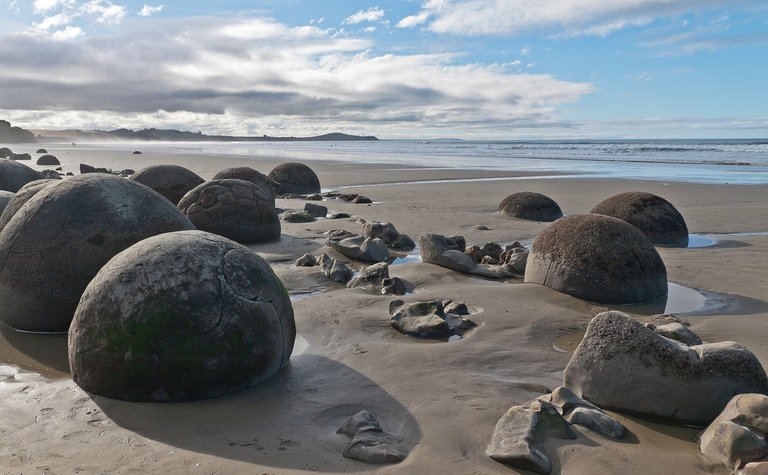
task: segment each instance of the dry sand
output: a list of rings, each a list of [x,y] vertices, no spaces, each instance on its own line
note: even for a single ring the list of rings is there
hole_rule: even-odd
[[[286,262],[302,254],[328,252],[322,233],[335,227],[360,232],[354,218],[283,225],[282,241],[252,247],[270,260],[293,295],[298,332],[310,345],[283,373],[256,388],[226,397],[190,403],[160,404],[122,402],[84,393],[68,378],[65,336],[25,335],[3,328],[0,343],[0,473],[285,473],[304,471],[332,473],[517,473],[484,455],[497,419],[512,405],[523,403],[562,383],[562,372],[589,319],[604,308],[522,281],[495,282],[419,262],[392,266],[390,274],[410,281],[416,289],[405,301],[447,298],[464,301],[479,312],[473,318],[480,326],[457,342],[424,342],[399,334],[388,325],[388,297],[334,285],[315,269],[291,268]],[[532,239],[545,224],[499,217],[496,206],[509,192],[541,191],[556,200],[567,214],[588,212],[596,202],[622,191],[643,190],[664,196],[681,210],[692,233],[721,234],[768,231],[768,186],[727,186],[553,177],[531,178],[531,174],[460,170],[419,169],[329,162],[312,162],[325,189],[365,183],[351,190],[373,198],[373,206],[327,201],[328,208],[370,220],[392,221],[400,231],[415,238],[425,232],[465,235],[469,244]],[[703,293],[707,303],[691,312],[678,314],[706,341],[733,340],[748,346],[768,368],[768,272],[765,267],[768,235],[722,236],[715,246],[697,249],[660,249],[671,281]],[[675,427],[617,415],[631,432],[624,441],[611,441],[580,427],[578,440],[546,442],[556,473],[713,473],[699,457],[694,440],[699,430]],[[347,418],[363,408],[375,413],[385,430],[401,436],[411,455],[399,465],[374,466],[341,457],[348,438],[334,433]],[[143,155],[144,163],[180,163],[209,179],[221,168],[245,164],[266,172],[282,160]],[[372,186],[381,183],[492,177],[512,179]],[[95,156],[81,160],[97,166],[126,160],[124,167],[141,168],[127,158],[109,155],[100,163]],[[303,200],[277,200],[282,208],[303,208]],[[623,308],[638,318],[649,319],[636,308]]]

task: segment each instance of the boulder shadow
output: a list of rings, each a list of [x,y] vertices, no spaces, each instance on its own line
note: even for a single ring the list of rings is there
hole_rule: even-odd
[[[121,401],[90,394],[91,398],[115,424],[149,439],[182,449],[228,459],[283,469],[338,473],[374,470],[376,466],[341,457],[349,441],[348,437],[336,434],[336,430],[351,416],[363,409],[371,411],[380,421],[384,430],[397,435],[409,451],[420,440],[421,432],[417,422],[404,406],[382,388],[364,375],[341,363],[318,355],[306,353],[291,359],[291,363],[283,372],[253,388],[232,395],[206,400],[181,403],[141,403]]]
[[[68,377],[70,373],[68,358],[67,334],[44,334],[20,332],[0,322],[0,358],[5,362],[33,372],[39,373],[44,376],[58,379]]]

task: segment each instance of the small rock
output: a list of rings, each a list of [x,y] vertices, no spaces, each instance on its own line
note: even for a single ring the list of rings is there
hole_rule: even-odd
[[[467,255],[472,258],[473,262],[479,263],[482,261],[483,255],[482,251],[480,247],[476,245],[472,245],[467,247],[464,252]]]
[[[447,313],[452,313],[456,315],[469,315],[469,309],[465,303],[456,301],[453,301],[444,305],[444,311]]]
[[[382,429],[378,421],[372,413],[366,410],[362,410],[346,421],[336,432],[337,434],[341,434],[353,437],[360,431],[367,430],[381,432]]]
[[[444,338],[451,335],[451,329],[447,321],[435,314],[420,316],[408,316],[399,314],[391,317],[390,322],[393,327],[402,333],[422,338]]]
[[[586,407],[576,407],[564,417],[568,422],[575,425],[580,425],[592,430],[612,439],[620,439],[624,437],[625,431],[625,427],[620,423],[611,417],[599,410]]]
[[[345,284],[354,276],[354,271],[348,266],[342,262],[331,257],[324,253],[319,260],[320,267],[323,274],[332,280],[339,283]]]
[[[328,213],[327,207],[319,205],[312,203],[306,203],[304,208],[304,212],[313,217],[325,217]]]
[[[334,213],[328,216],[328,219],[343,219],[352,217],[347,213],[339,212],[338,213]]]
[[[338,195],[338,199],[349,202],[353,201],[354,199],[358,197],[358,194],[357,194],[351,193],[353,194],[342,194]]]
[[[470,228],[472,229],[484,231],[490,230],[491,229],[487,226],[483,225],[475,225]]]
[[[373,464],[398,463],[404,460],[408,455],[407,449],[400,444],[394,437],[384,432],[369,430],[357,432],[344,451],[343,456],[349,458],[354,459]]]
[[[46,154],[49,152],[46,149],[42,148],[40,149],[38,149],[36,153],[41,154]]]
[[[294,266],[303,267],[311,267],[317,265],[317,258],[313,255],[309,254],[305,254],[299,258],[294,262]]]
[[[135,150],[137,151],[133,151],[132,154],[135,155],[141,155],[142,153],[141,151]]]
[[[315,193],[315,194],[304,195],[304,199],[311,201],[322,201],[323,198],[321,194]]]
[[[395,250],[404,251],[409,251],[415,249],[416,245],[412,238],[405,234],[399,234],[389,245],[389,247]]]
[[[313,222],[316,220],[314,217],[303,211],[290,211],[283,213],[282,219],[287,222],[294,223],[306,223]]]
[[[370,198],[358,195],[357,197],[352,200],[352,203],[357,204],[369,204],[373,202]]]
[[[359,271],[347,284],[348,288],[372,286],[373,287],[381,287],[384,279],[389,279],[389,264],[382,262],[367,267]]]
[[[36,164],[38,165],[49,166],[60,165],[60,162],[56,156],[46,154],[38,158]]]
[[[498,261],[503,250],[501,246],[497,243],[493,242],[488,242],[481,248],[482,256],[490,256]]]
[[[386,295],[404,295],[408,292],[408,288],[402,279],[396,277],[391,278],[382,280],[382,285],[381,294]]]

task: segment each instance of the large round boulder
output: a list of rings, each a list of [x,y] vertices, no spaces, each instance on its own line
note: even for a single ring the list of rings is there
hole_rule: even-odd
[[[260,187],[265,197],[267,197],[274,206],[276,196],[273,182],[265,175],[258,171],[250,167],[235,167],[225,169],[214,175],[213,180],[226,179],[237,179],[249,181]]]
[[[43,178],[40,173],[25,165],[9,159],[0,159],[0,190],[5,191],[16,192],[25,184],[32,181]]]
[[[184,401],[218,396],[245,389],[277,373],[288,364],[293,348],[296,332],[292,306],[286,289],[265,261],[245,247],[225,238],[201,231],[184,231],[152,237],[130,247],[110,260],[88,285],[77,308],[69,333],[69,359],[74,381],[87,391],[108,397],[134,401]]]
[[[543,194],[532,192],[518,192],[507,196],[499,205],[498,210],[501,215],[528,220],[550,222],[560,218],[563,216],[561,209],[555,201]]]
[[[279,238],[281,233],[280,221],[275,208],[263,194],[260,187],[249,181],[234,179],[206,181],[189,192],[180,200],[178,207],[195,225],[199,229],[221,235],[242,243],[255,243],[269,241]]]
[[[302,194],[319,193],[321,189],[318,177],[310,167],[300,163],[285,163],[276,167],[269,173],[268,177],[274,184],[277,193],[293,193]]]
[[[666,297],[668,290],[666,269],[661,258],[651,242],[635,227],[619,219],[595,214],[565,216],[549,225],[536,236],[526,264],[525,282],[542,284],[555,290],[589,301],[610,304],[630,304],[654,301]]]
[[[63,332],[67,330],[82,292],[101,267],[117,253],[148,237],[166,232],[193,229],[192,223],[167,200],[145,186],[116,176],[101,174],[91,174],[60,181],[41,190],[17,211],[0,232],[0,320],[19,330],[39,332]]]
[[[55,179],[40,179],[28,183],[23,186],[13,195],[0,214],[0,231],[4,227],[23,205],[33,197],[41,190],[60,181]]]
[[[53,155],[47,154],[38,158],[36,162],[37,165],[46,166],[55,166],[61,164],[58,158]]]
[[[0,191],[0,214],[1,214],[13,198],[15,195],[14,193],[6,191]]]
[[[688,229],[683,217],[675,207],[665,199],[651,193],[635,191],[617,194],[601,202],[592,209],[591,213],[611,216],[627,222],[639,229],[652,243],[675,247],[688,247]]]
[[[205,182],[205,180],[195,173],[183,167],[176,165],[154,165],[142,169],[131,176],[131,180],[135,181],[149,187],[164,196],[174,204],[177,204],[185,194],[197,186]]]

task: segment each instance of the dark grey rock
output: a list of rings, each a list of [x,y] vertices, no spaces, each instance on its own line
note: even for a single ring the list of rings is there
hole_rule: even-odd
[[[305,194],[304,199],[311,201],[322,201],[323,197],[322,195],[318,193],[315,193],[313,194],[306,195]]]
[[[0,214],[3,212],[6,207],[15,196],[15,193],[10,192],[6,191],[0,191]]]
[[[8,157],[10,160],[19,161],[24,161],[31,160],[32,156],[28,153],[22,153],[20,154],[13,154]]]
[[[346,435],[353,438],[358,432],[367,430],[377,432],[382,432],[382,429],[378,421],[372,413],[366,410],[362,410],[346,421],[335,433]]]
[[[277,193],[289,193],[306,194],[319,193],[321,189],[318,177],[310,167],[300,163],[285,163],[276,167],[269,173],[268,178],[273,182]]]
[[[46,154],[38,158],[36,162],[37,165],[48,166],[52,166],[59,165],[61,164],[57,157],[50,155]]]
[[[364,196],[358,195],[358,196],[354,198],[351,202],[354,204],[369,204],[373,201],[369,198]]]
[[[394,241],[389,244],[389,248],[400,251],[409,251],[415,249],[416,245],[412,238],[405,234],[399,234]]]
[[[312,203],[306,203],[305,206],[304,211],[311,216],[318,218],[320,217],[324,217],[328,214],[328,210],[326,206],[319,205]]]
[[[524,276],[526,269],[529,256],[529,250],[523,247],[516,247],[509,250],[504,251],[500,257],[503,265],[511,272],[517,276]]]
[[[190,191],[206,181],[195,173],[183,167],[176,165],[154,165],[142,169],[132,175],[130,179],[146,186],[156,191],[165,197],[175,205]]]
[[[315,218],[304,211],[290,211],[283,213],[282,218],[285,221],[291,223],[307,223],[316,221],[316,218]]]
[[[374,221],[370,222],[366,222],[362,228],[362,235],[367,238],[380,238],[388,245],[394,242],[395,240],[400,234],[399,232],[393,224],[389,222],[377,222]]]
[[[397,277],[392,277],[394,278],[384,279],[382,282],[381,294],[386,295],[404,295],[409,292],[409,286],[406,282],[401,279]]]
[[[549,225],[536,236],[527,260],[524,282],[540,284],[584,300],[610,304],[630,304],[647,302],[664,298],[668,291],[666,269],[661,258],[651,242],[636,228],[616,218],[594,214],[567,216]]]
[[[390,324],[401,333],[422,338],[445,338],[455,335],[460,335],[476,326],[474,322],[460,315],[445,312],[442,300],[428,301],[406,304],[400,300],[390,301]]]
[[[41,148],[37,150],[36,153],[41,154],[46,154],[49,152],[46,149],[42,148]]]
[[[362,461],[371,464],[377,464],[398,463],[406,459],[408,455],[408,450],[404,447],[392,436],[384,432],[370,430],[358,431],[343,452],[343,456],[349,458]]]
[[[0,309],[0,320],[19,330],[42,332],[61,332],[67,330],[83,291],[102,266],[116,254],[137,242],[154,235],[173,231],[194,229],[192,223],[167,200],[147,187],[112,175],[92,174],[64,180],[43,188],[14,214],[0,232]]]
[[[618,194],[607,199],[592,208],[591,213],[611,216],[627,222],[639,229],[652,243],[675,247],[688,247],[688,231],[687,226],[681,214],[673,205],[663,198],[653,194],[644,192],[627,192]]]
[[[141,155],[142,153],[141,151],[135,150],[137,151],[133,151],[132,154],[135,155]]]
[[[360,235],[355,235],[345,231],[341,232],[333,232],[326,240],[326,245],[334,249],[344,255],[353,259],[369,262],[386,262],[390,255],[385,243],[379,238],[374,239],[366,238]]]
[[[690,347],[661,336],[623,313],[612,311],[599,314],[590,322],[585,335],[564,371],[564,385],[580,397],[600,407],[642,415],[677,423],[705,426],[714,420],[733,396],[743,393],[768,393],[768,378],[758,359],[746,348],[733,342],[712,343]]]
[[[327,217],[330,219],[344,219],[352,217],[347,213],[339,212],[331,214]]]
[[[355,272],[348,266],[342,262],[327,255],[328,254],[323,254],[320,258],[318,262],[321,268],[321,271],[325,276],[338,283],[345,284],[351,280]]]
[[[24,185],[32,181],[38,180],[42,178],[40,173],[25,165],[11,160],[4,159],[0,159],[0,191],[9,191],[15,193]]]
[[[550,222],[556,220],[564,216],[558,204],[550,198],[542,194],[533,192],[519,192],[507,196],[499,205],[498,209],[500,214],[511,217],[528,220]]]
[[[317,265],[317,258],[313,255],[309,254],[305,254],[299,258],[294,262],[294,266],[305,267],[311,267]]]
[[[500,265],[478,264],[469,256],[464,253],[466,242],[462,236],[447,237],[428,233],[419,237],[420,253],[423,261],[458,271],[496,279],[512,277],[514,275]]]
[[[74,381],[86,391],[108,397],[133,401],[186,401],[223,395],[244,389],[274,375],[287,365],[293,348],[296,332],[292,308],[288,293],[267,262],[243,246],[222,237],[200,231],[185,231],[155,236],[132,246],[111,259],[97,274],[84,292],[69,331],[69,358]]]
[[[382,262],[367,267],[359,271],[347,284],[347,288],[364,287],[369,287],[374,289],[381,288],[384,280],[389,278],[389,266],[386,262]]]
[[[254,169],[249,167],[236,167],[225,169],[217,173],[213,178],[214,180],[221,179],[239,179],[249,181],[253,183],[260,188],[264,195],[274,204],[276,195],[274,184],[270,178]]]
[[[466,304],[462,302],[456,301],[452,301],[444,305],[444,311],[447,313],[452,313],[456,315],[469,315],[469,310]]]
[[[0,158],[6,158],[6,159],[12,155],[14,155],[13,154],[12,150],[6,147],[2,147],[1,149],[0,147]]]
[[[50,179],[43,179],[30,182],[21,187],[5,206],[0,217],[0,231],[23,205],[38,193],[38,192],[46,187],[58,182],[58,180]]]
[[[242,243],[258,243],[278,239],[281,234],[280,220],[274,207],[262,193],[261,188],[249,181],[234,179],[223,179],[203,183],[188,192],[178,203],[178,207],[192,222],[198,229],[214,233]]]
[[[357,194],[352,193],[348,194],[340,194],[336,197],[340,200],[350,202],[352,201],[360,195]]]

